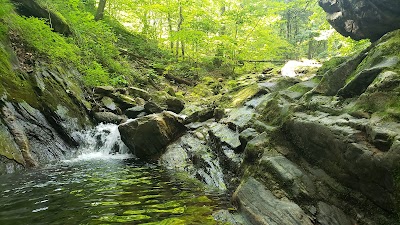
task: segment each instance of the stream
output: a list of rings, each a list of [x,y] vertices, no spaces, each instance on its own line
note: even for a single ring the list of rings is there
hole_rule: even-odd
[[[126,153],[126,148],[120,140],[116,125],[100,125],[94,129],[83,133],[76,134],[81,138],[82,146],[73,158],[32,171],[0,176],[0,225],[67,224],[216,224],[211,214],[218,210],[229,208],[229,201],[225,194],[214,190],[205,190],[195,183],[177,179],[166,170],[156,165],[142,163],[130,155]]]

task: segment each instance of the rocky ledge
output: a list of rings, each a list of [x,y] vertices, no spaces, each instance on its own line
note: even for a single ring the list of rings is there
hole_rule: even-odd
[[[400,2],[396,0],[320,0],[319,2],[320,6],[324,9],[327,14],[327,18],[329,22],[338,32],[347,37],[348,36],[356,40],[366,39],[367,38],[372,40],[370,41],[376,41],[386,33],[400,28]]]

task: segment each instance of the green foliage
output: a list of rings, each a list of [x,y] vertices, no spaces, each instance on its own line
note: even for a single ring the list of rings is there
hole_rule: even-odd
[[[13,14],[9,16],[13,22],[11,25],[11,29],[17,31],[22,35],[24,39],[30,46],[34,48],[40,53],[47,56],[54,62],[63,62],[78,63],[81,58],[77,55],[78,49],[75,45],[68,43],[66,38],[59,34],[52,31],[52,30],[45,20],[32,17],[21,17]]]

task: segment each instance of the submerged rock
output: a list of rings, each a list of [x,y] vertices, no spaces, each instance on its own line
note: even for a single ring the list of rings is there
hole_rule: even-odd
[[[127,145],[131,152],[141,159],[150,160],[158,159],[165,150],[166,147],[183,133],[186,129],[182,122],[182,119],[174,113],[165,111],[165,112],[158,114],[154,114],[146,116],[121,124],[118,128],[120,132],[122,141]]]

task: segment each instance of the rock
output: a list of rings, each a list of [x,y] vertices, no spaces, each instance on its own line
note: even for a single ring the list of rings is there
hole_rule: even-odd
[[[135,101],[138,105],[144,105],[146,102],[143,98],[137,97],[136,96]]]
[[[316,190],[314,185],[312,181],[307,174],[300,170],[298,166],[293,163],[284,156],[279,155],[277,156],[264,156],[260,161],[260,168],[263,172],[267,172],[271,174],[280,184],[282,188],[289,192],[292,196],[296,198],[306,196],[310,198],[314,197]]]
[[[391,57],[386,57],[378,61],[378,59],[374,60],[376,64],[374,66],[366,68],[357,73],[354,78],[343,87],[339,90],[338,95],[347,98],[356,96],[360,95],[366,91],[368,87],[369,87],[382,71],[386,69],[390,69],[399,63],[399,56],[393,56]]]
[[[117,108],[116,104],[114,103],[113,99],[112,99],[109,97],[103,97],[101,100],[101,101],[106,108],[112,111],[116,110]]]
[[[133,107],[137,105],[134,98],[130,97],[130,96],[118,93],[113,93],[112,96],[113,100],[118,104],[119,108],[123,109],[121,110],[127,110],[125,109],[129,108]]]
[[[128,118],[133,119],[137,118],[141,113],[145,111],[145,110],[144,106],[140,105],[142,106],[137,106],[130,108],[129,107],[126,111],[125,109],[125,114]]]
[[[206,145],[205,141],[199,139],[189,132],[168,146],[165,153],[161,156],[159,161],[161,165],[176,172],[186,172],[190,177],[198,179],[207,185],[214,188],[225,191],[227,188],[224,179],[224,175],[218,159],[213,151]]]
[[[313,115],[308,115],[304,113],[296,113],[294,117],[286,123],[285,130],[292,142],[299,147],[299,155],[301,155],[309,162],[325,170],[331,176],[348,186],[361,192],[377,205],[382,208],[388,211],[393,211],[395,204],[393,189],[394,182],[392,174],[398,169],[398,165],[393,164],[393,160],[400,160],[400,155],[395,152],[400,151],[393,142],[388,151],[386,146],[384,149],[379,149],[370,142],[367,135],[364,130],[368,124],[366,119],[357,119],[348,115],[334,116],[324,113],[316,113]],[[388,133],[377,137],[391,137],[393,134]],[[394,126],[392,131],[398,135],[399,130]],[[374,133],[378,134],[378,132],[369,132],[375,138]]]
[[[122,141],[126,144],[130,151],[138,157],[144,160],[154,160],[159,158],[167,146],[182,134],[186,129],[181,118],[177,115],[171,112],[164,112],[159,114],[154,114],[146,116],[121,124],[118,128],[120,132]]]
[[[143,99],[147,101],[150,100],[151,96],[148,92],[142,89],[134,87],[129,87],[128,89],[128,93],[133,96],[142,98]]]
[[[241,150],[245,150],[244,149],[248,142],[260,134],[254,129],[252,128],[247,128],[246,130],[242,131],[239,135],[239,139],[241,143]]]
[[[114,91],[115,91],[114,87],[110,86],[98,86],[94,88],[94,93],[97,94],[105,96],[111,96]]]
[[[319,5],[326,11],[328,21],[336,30],[344,36],[349,36],[355,40],[359,40],[368,38],[372,41],[376,41],[385,34],[389,32],[400,28],[400,17],[398,16],[400,13],[400,2],[396,0],[319,0]]]
[[[213,116],[216,121],[220,121],[225,115],[225,110],[221,108],[215,108],[214,111]]]
[[[283,225],[281,224],[290,225],[313,225],[309,218],[299,206],[293,202],[286,200],[277,198],[264,186],[253,178],[251,176],[248,180],[241,184],[235,192],[233,196],[233,200],[238,206],[239,211],[246,216],[251,223],[255,225]]]
[[[326,72],[323,77],[320,83],[313,90],[313,92],[317,93],[331,96],[336,95],[339,90],[346,84],[347,79],[351,74],[366,57],[368,53],[368,48],[359,54],[354,56],[350,59],[344,62],[338,66],[331,69]]]
[[[247,128],[251,126],[251,122],[252,120],[256,115],[255,110],[252,108],[246,106],[242,106],[244,107],[235,108],[228,112],[225,118],[224,118],[220,121],[229,125],[231,129],[242,131]]]
[[[117,115],[111,112],[95,112],[94,114],[94,118],[95,118],[97,122],[102,123],[108,123],[119,124],[127,120],[126,119],[124,116]]]
[[[147,102],[144,106],[146,112],[151,114],[154,113],[161,113],[163,110],[160,106],[153,102]]]
[[[214,219],[219,222],[222,222],[223,224],[240,225],[251,225],[251,223],[245,219],[242,215],[238,214],[233,214],[231,213],[227,210],[219,210],[213,214]]]
[[[167,110],[169,111],[176,112],[174,113],[179,113],[184,109],[184,105],[185,105],[184,101],[177,98],[169,98],[166,100]]]
[[[195,110],[189,113],[185,120],[185,124],[187,124],[197,122],[203,122],[212,118],[213,118],[214,113],[214,109],[210,108],[196,108]]]
[[[268,134],[267,132],[263,132],[248,142],[246,146],[244,151],[245,157],[245,161],[249,163],[254,163],[259,159],[260,159],[266,150],[266,147],[270,144]]]
[[[335,206],[332,206],[327,204],[323,202],[318,202],[318,208],[317,221],[322,225],[353,225],[357,222],[350,219],[349,219],[347,215],[341,210]]]
[[[210,126],[209,134],[211,139],[217,139],[217,141],[227,145],[230,148],[234,150],[238,149],[241,145],[239,138],[239,133],[232,130],[227,126],[219,123],[215,123]]]
[[[258,85],[261,90],[264,90],[263,93],[272,93],[280,91],[285,89],[289,87],[294,85],[300,81],[298,79],[290,77],[281,77],[279,78],[271,79],[267,82],[259,83]]]

